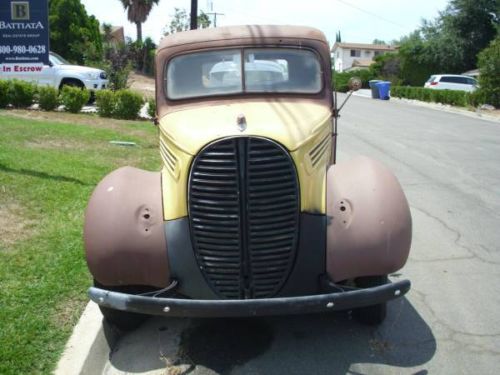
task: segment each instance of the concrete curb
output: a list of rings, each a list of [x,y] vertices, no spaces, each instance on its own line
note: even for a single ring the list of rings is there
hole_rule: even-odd
[[[102,316],[97,304],[89,302],[86,307],[73,331],[72,335],[66,344],[64,351],[58,363],[54,374],[59,375],[72,375],[97,374],[102,372],[111,352],[113,346],[117,338],[117,334],[106,327],[103,323]]]

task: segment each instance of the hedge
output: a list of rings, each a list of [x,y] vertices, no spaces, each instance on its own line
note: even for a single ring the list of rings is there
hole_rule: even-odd
[[[98,114],[102,117],[111,117],[123,119],[136,119],[144,102],[143,98],[138,94],[130,90],[125,89],[116,91],[106,90],[98,91],[96,94],[96,104],[98,108]]]
[[[56,109],[59,104],[59,94],[57,89],[53,87],[49,86],[42,86],[37,88],[38,94],[38,99],[39,105],[42,110],[48,111],[52,111]]]
[[[5,108],[11,106],[17,108],[29,108],[33,103],[37,102],[42,110],[48,111],[55,110],[60,103],[64,105],[66,111],[78,113],[89,100],[91,93],[87,90],[76,87],[66,86],[60,91],[55,88],[44,86],[37,86],[28,82],[17,80],[0,80],[0,108]],[[100,90],[95,92],[98,115],[105,117],[110,117],[122,119],[137,119],[144,101],[141,95],[130,90],[120,90],[116,91],[104,90]],[[149,111],[155,111],[154,101],[149,101]]]
[[[89,101],[90,97],[90,91],[76,87],[68,86],[64,86],[61,93],[61,101],[64,106],[66,111],[68,111],[72,113],[76,113],[80,112],[84,105]]]
[[[370,70],[366,69],[359,69],[354,71],[346,72],[332,72],[333,76],[332,84],[332,88],[335,89],[339,92],[346,92],[349,90],[348,86],[348,82],[350,78],[354,77],[358,77],[361,79],[363,88],[369,88],[369,81],[376,78]]]
[[[476,107],[484,103],[484,95],[480,90],[471,93],[463,91],[453,90],[438,90],[419,87],[401,86],[395,86],[391,88],[391,96],[400,98],[413,99],[428,102],[433,102],[465,107],[470,106]]]

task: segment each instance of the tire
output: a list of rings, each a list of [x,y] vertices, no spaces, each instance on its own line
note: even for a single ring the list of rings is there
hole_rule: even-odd
[[[60,90],[62,90],[64,86],[79,87],[77,88],[85,89],[85,85],[80,81],[76,79],[65,79],[60,85]],[[94,91],[90,91],[90,95],[89,100],[87,103],[89,105],[93,104],[95,101],[95,95]]]
[[[144,314],[123,311],[101,306],[99,304],[99,308],[107,324],[121,333],[132,331],[139,327],[139,326],[150,317]],[[94,286],[100,288],[113,291],[133,294],[137,294],[147,292],[151,290],[151,288],[145,287],[131,287],[127,286],[115,287],[110,287],[104,286],[95,280],[94,281]]]
[[[76,79],[64,79],[60,85],[60,90],[62,90],[64,86],[68,86],[82,88],[82,89],[85,88],[84,84],[80,81]]]
[[[353,315],[359,322],[363,324],[372,326],[381,324],[385,320],[387,311],[387,304],[385,301],[384,303],[358,308],[353,310]],[[389,283],[387,275],[383,275],[381,276],[370,276],[357,278],[355,281],[356,286],[359,288],[366,288],[378,286]]]

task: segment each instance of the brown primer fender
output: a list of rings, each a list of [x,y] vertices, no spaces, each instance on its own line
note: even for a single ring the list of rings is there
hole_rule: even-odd
[[[396,271],[404,266],[408,257],[411,244],[412,224],[409,206],[398,180],[387,168],[377,161],[361,156],[349,161],[330,166],[327,172],[327,273],[334,282],[364,276],[385,275]]]
[[[87,263],[91,273],[98,282],[106,286],[137,285],[145,285],[165,288],[169,282],[169,269],[163,219],[161,188],[161,174],[157,172],[150,172],[130,167],[123,167],[108,174],[96,187],[89,201],[85,215],[84,236]]]

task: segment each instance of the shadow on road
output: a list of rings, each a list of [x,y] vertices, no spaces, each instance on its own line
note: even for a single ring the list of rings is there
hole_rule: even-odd
[[[346,312],[327,314],[245,319],[152,319],[140,329],[121,338],[111,355],[110,361],[115,370],[131,373],[150,371],[157,369],[164,372],[166,366],[179,366],[185,370],[175,374],[188,373],[192,374],[215,373],[223,374],[236,373],[268,374],[273,373],[299,374],[310,373],[318,374],[347,373],[353,364],[381,364],[403,368],[424,365],[435,355],[436,341],[430,328],[408,301],[404,298],[390,303],[386,321],[380,327],[369,327],[360,325]]]

